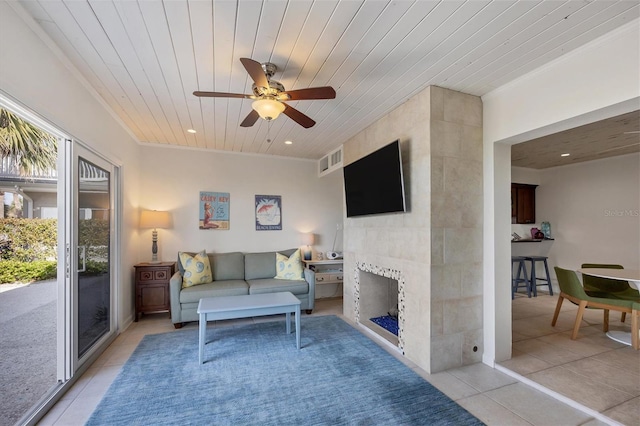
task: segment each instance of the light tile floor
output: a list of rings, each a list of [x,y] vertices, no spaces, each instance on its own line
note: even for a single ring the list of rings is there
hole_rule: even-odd
[[[537,297],[517,296],[512,305],[512,359],[499,364],[527,378],[625,425],[640,425],[640,352],[608,338],[603,330],[603,310],[588,309],[585,314],[576,340],[570,339],[577,312],[577,306],[565,300],[563,304],[556,327],[550,327],[558,295],[550,296],[546,293],[539,292]],[[609,330],[630,331],[630,314],[624,324],[620,322],[620,312],[610,312]]]
[[[488,425],[599,425],[603,423],[497,370],[482,364],[477,364],[430,375],[400,356],[397,352],[383,345],[387,350],[447,395]],[[145,335],[175,331],[166,314],[144,316],[139,322],[133,324],[116,339],[113,343],[39,423],[41,425],[79,425],[86,421],[136,346]],[[316,301],[316,307],[312,315],[342,315],[342,299],[321,299]],[[216,322],[215,326],[266,321],[272,318],[261,318]],[[528,311],[538,312],[540,316],[545,315],[545,306],[535,306],[516,301],[513,308],[522,305]],[[540,359],[539,366],[527,374],[540,373],[549,368],[548,361]],[[615,359],[622,364],[629,361],[625,354]],[[527,316],[518,312],[513,315],[523,320]],[[602,362],[594,354],[590,362]],[[197,328],[197,323],[190,323],[185,328]],[[544,321],[536,322],[540,328],[544,328]],[[634,388],[630,378],[628,386]],[[591,332],[589,339],[596,339]],[[526,337],[518,341],[532,340]],[[537,360],[535,355],[527,355]],[[556,353],[555,357],[564,358]],[[618,401],[614,395],[612,401]]]

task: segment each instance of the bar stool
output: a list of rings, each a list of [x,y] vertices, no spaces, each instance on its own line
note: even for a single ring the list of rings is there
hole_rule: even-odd
[[[530,281],[534,296],[537,297],[537,286],[541,286],[548,285],[549,293],[552,297],[553,293],[548,265],[547,261],[548,257],[544,256],[525,256],[525,259],[531,262],[531,270]],[[543,262],[546,276],[546,278],[540,278],[536,277],[536,262]],[[538,281],[543,281],[543,283],[539,285]]]
[[[528,297],[531,298],[531,292],[532,288],[530,279],[528,277],[528,273],[526,268],[526,264],[527,258],[520,256],[512,256],[512,300],[520,287],[525,287],[527,290]],[[514,264],[518,265],[514,276]]]

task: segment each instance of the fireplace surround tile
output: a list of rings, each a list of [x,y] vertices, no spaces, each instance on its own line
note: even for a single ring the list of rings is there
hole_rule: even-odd
[[[403,157],[406,197],[409,208],[408,213],[345,219],[345,269],[354,271],[357,264],[364,263],[401,271],[405,279],[402,339],[405,356],[426,371],[433,373],[481,358],[482,348],[473,353],[482,329],[482,178],[482,103],[480,98],[432,86],[410,99],[344,144],[344,160],[346,165],[399,138]],[[353,318],[358,292],[354,285],[356,272],[347,272],[344,289],[346,318]],[[457,312],[460,318],[451,318],[451,311]]]

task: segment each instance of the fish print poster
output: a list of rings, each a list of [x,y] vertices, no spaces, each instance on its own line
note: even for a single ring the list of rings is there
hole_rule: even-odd
[[[256,230],[282,230],[282,203],[281,196],[275,195],[255,195],[255,208]]]

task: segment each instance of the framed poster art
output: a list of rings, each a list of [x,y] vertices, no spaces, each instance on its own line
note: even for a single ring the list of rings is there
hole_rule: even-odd
[[[263,230],[282,230],[282,203],[281,196],[277,195],[255,195],[255,216],[256,230],[260,231]]]
[[[199,201],[199,229],[212,230],[228,230],[230,225],[229,215],[230,195],[229,193],[216,192],[200,192]]]

